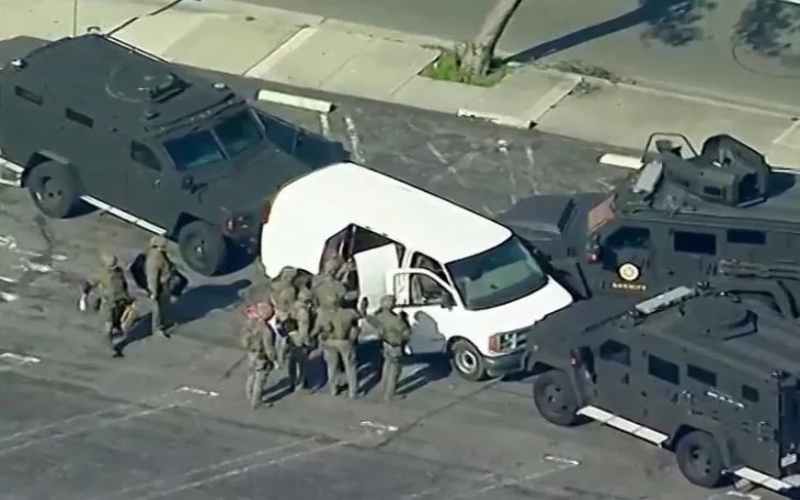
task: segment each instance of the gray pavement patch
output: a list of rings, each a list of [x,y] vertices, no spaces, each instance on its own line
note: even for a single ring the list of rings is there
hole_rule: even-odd
[[[257,470],[281,465],[287,462],[298,460],[311,456],[358,444],[368,440],[372,436],[365,437],[349,440],[336,441],[330,444],[325,444],[285,455],[263,462],[257,462],[203,478],[183,483],[173,487],[134,498],[137,500],[152,500],[167,497],[178,493],[203,487],[238,476],[248,474]]]
[[[313,444],[318,438],[313,438],[302,439],[276,446],[266,448],[215,463],[202,467],[195,468],[176,477],[160,479],[124,488],[110,495],[106,494],[92,500],[107,500],[124,497],[130,494],[139,494],[151,489],[150,493],[146,493],[144,497],[140,496],[137,498],[157,498],[165,495],[164,490],[180,488],[198,481],[202,481],[203,477],[220,470],[228,469],[237,470],[256,460],[262,460],[267,457],[288,452],[292,452],[297,448],[307,448],[307,445]]]

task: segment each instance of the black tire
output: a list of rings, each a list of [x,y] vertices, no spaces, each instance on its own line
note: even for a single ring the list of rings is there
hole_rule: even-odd
[[[713,488],[719,486],[723,477],[723,470],[722,457],[717,443],[710,434],[700,431],[694,431],[681,438],[676,449],[676,457],[679,468],[688,481],[695,485],[707,488]]]
[[[74,214],[80,204],[80,191],[78,183],[69,167],[54,161],[46,161],[34,167],[27,177],[26,184],[33,201],[41,213],[52,218],[66,218]]]
[[[486,371],[483,356],[474,345],[465,340],[457,340],[451,346],[449,350],[451,366],[461,377],[469,381],[475,382],[483,380],[486,376]]]
[[[561,426],[572,426],[578,423],[580,419],[576,413],[578,409],[578,402],[571,382],[567,374],[560,370],[550,370],[536,377],[533,386],[533,395],[535,406],[544,419],[551,423]]]
[[[182,259],[190,269],[204,276],[212,276],[221,271],[226,261],[228,252],[228,241],[219,231],[209,224],[202,221],[194,221],[181,228],[178,238],[178,243]]]

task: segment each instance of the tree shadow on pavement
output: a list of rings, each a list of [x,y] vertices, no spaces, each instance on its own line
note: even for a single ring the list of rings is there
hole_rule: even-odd
[[[793,4],[772,0],[755,0],[744,9],[734,29],[734,39],[740,44],[763,56],[770,57],[779,57],[792,48],[791,36],[800,33],[800,5]]]
[[[589,26],[532,47],[509,57],[505,62],[515,62],[528,63],[596,39],[642,24],[648,24],[646,31],[641,35],[643,40],[657,40],[672,46],[682,46],[702,37],[702,30],[695,25],[703,16],[706,11],[714,10],[717,6],[716,2],[709,0],[639,0],[639,7],[631,11],[609,20]]]

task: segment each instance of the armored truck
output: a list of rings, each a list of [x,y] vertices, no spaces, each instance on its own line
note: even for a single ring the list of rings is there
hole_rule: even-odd
[[[718,486],[726,477],[736,477],[776,491],[790,492],[800,485],[800,464],[796,461],[800,439],[800,337],[796,334],[797,322],[757,302],[747,302],[707,285],[677,287],[641,302],[625,295],[602,295],[550,315],[528,331],[526,365],[539,375],[533,381],[533,400],[539,412],[548,422],[567,427],[592,419],[675,452],[680,471],[692,483],[706,487]]]
[[[210,276],[224,269],[233,250],[244,248],[254,255],[259,247],[261,222],[271,196],[286,182],[315,169],[347,158],[342,146],[294,126],[251,106],[246,99],[223,83],[207,80],[195,73],[133,47],[109,35],[87,34],[45,44],[0,66],[0,160],[5,180],[28,189],[37,208],[48,217],[63,218],[76,214],[81,204],[90,204],[153,233],[164,235],[178,244],[184,263],[199,273]]]
[[[800,271],[800,178],[789,171],[770,167],[761,154],[731,136],[721,135],[707,138],[699,154],[686,138],[678,134],[652,134],[644,149],[642,169],[614,188],[611,193],[589,193],[535,196],[522,200],[498,218],[501,222],[545,254],[555,267],[563,269],[587,296],[599,293],[615,293],[643,298],[657,294],[672,286],[718,277],[735,279],[742,283],[755,279],[771,281],[792,289],[792,295],[797,297]]]

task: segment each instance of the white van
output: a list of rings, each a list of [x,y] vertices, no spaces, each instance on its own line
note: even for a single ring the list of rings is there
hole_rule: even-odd
[[[380,297],[388,293],[395,295],[399,310],[405,311],[413,329],[411,348],[414,353],[446,350],[456,371],[467,380],[479,380],[487,376],[500,376],[521,369],[526,337],[524,330],[547,315],[571,304],[573,299],[569,292],[541,269],[530,253],[509,229],[466,209],[396,179],[352,163],[337,163],[296,179],[281,189],[272,203],[261,241],[262,260],[268,275],[273,279],[285,265],[315,273],[319,271],[324,257],[336,252],[346,259],[352,257],[357,266],[351,284],[358,287],[359,299],[367,296],[371,311],[378,307]]]

